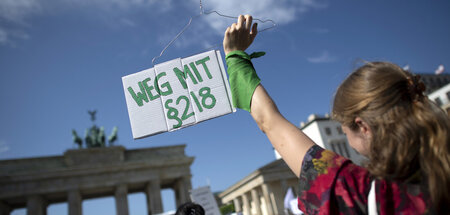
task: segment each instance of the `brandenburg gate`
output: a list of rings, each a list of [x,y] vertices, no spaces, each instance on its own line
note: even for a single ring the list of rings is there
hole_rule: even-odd
[[[9,215],[13,209],[26,208],[28,215],[45,215],[48,205],[53,203],[68,202],[68,215],[82,215],[82,200],[110,196],[114,195],[117,215],[129,215],[127,195],[131,193],[142,192],[146,195],[148,214],[163,213],[161,194],[161,189],[172,188],[174,192],[177,206],[189,200],[189,191],[191,187],[191,179],[190,166],[195,158],[184,155],[186,144],[173,146],[128,150],[121,146],[101,148],[92,148],[66,151],[63,156],[42,157],[36,158],[5,160],[0,161],[0,215]]]

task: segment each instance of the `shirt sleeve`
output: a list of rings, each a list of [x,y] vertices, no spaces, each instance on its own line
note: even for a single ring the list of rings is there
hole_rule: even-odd
[[[367,196],[369,192],[371,178],[367,170],[354,164],[348,159],[328,150],[324,149],[316,145],[309,149],[304,158],[300,175],[298,201],[298,205],[300,210],[307,214],[356,214],[367,213]]]

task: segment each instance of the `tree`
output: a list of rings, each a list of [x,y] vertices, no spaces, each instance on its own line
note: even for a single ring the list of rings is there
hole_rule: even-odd
[[[227,215],[235,212],[234,204],[227,204],[229,205],[224,205],[220,207],[220,211],[222,215]]]

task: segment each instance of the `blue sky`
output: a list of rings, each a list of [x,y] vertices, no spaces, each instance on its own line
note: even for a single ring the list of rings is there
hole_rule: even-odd
[[[151,61],[188,21],[189,17],[200,13],[198,1],[148,0],[1,0],[0,5],[0,142],[0,159],[60,155],[72,147],[71,128],[81,133],[91,124],[86,110],[98,109],[97,124],[105,127],[108,134],[115,125],[119,127],[119,143],[129,149],[180,144],[187,144],[186,153],[196,158],[191,168],[193,187],[205,186],[209,181],[213,191],[224,190],[251,172],[274,159],[272,147],[247,112],[241,111],[177,131],[133,141],[120,77],[153,67]],[[300,0],[296,1],[256,0],[238,1],[203,0],[205,11],[214,10],[233,16],[249,13],[258,18],[275,20],[277,27],[259,34],[249,51],[267,51],[266,57],[254,60],[254,64],[263,83],[287,119],[297,125],[312,113],[324,114],[329,112],[334,91],[341,81],[364,60],[372,61],[376,60],[391,61],[402,66],[409,65],[413,72],[431,73],[441,64],[448,67],[450,63],[450,2],[442,0],[431,1],[407,0],[391,1],[332,1]],[[215,45],[221,50],[222,36],[226,26],[235,21],[209,14],[194,20],[191,27],[168,49],[159,62],[200,53]],[[114,214],[114,202],[112,198],[83,202],[84,214]],[[131,214],[145,214],[144,195],[129,195]],[[61,204],[49,207],[49,215],[67,213],[67,205]],[[174,208],[170,192],[164,191],[166,211]],[[24,214],[24,210],[17,210],[12,214]]]

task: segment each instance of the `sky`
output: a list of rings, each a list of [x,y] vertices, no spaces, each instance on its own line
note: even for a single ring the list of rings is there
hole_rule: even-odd
[[[87,110],[97,110],[97,125],[104,126],[108,135],[114,126],[118,126],[118,144],[130,149],[187,144],[186,155],[196,157],[191,167],[193,188],[209,185],[214,192],[224,190],[255,170],[275,159],[272,146],[247,112],[242,110],[183,129],[133,141],[121,77],[153,67],[152,61],[187,23],[190,17],[200,14],[199,0],[147,0],[0,0],[0,160],[44,156],[62,155],[67,149],[73,149],[71,130],[75,129],[81,134],[92,125]],[[276,27],[260,33],[247,52],[266,51],[266,56],[252,60],[262,83],[287,119],[297,126],[311,114],[323,115],[330,112],[331,101],[336,88],[345,77],[365,61],[390,61],[403,67],[408,65],[414,73],[433,73],[440,64],[450,68],[450,2],[444,0],[428,1],[416,0],[380,1],[280,0],[202,0],[204,11],[216,10],[227,15],[252,14],[255,18],[274,20]],[[194,19],[187,31],[176,40],[156,63],[200,53],[214,48],[222,51],[223,31],[235,20],[213,15],[203,15]],[[115,214],[114,198],[83,201],[83,214]],[[130,214],[145,214],[145,196],[141,194],[129,195]],[[67,204],[59,204],[48,207],[48,215],[67,214]],[[171,191],[164,190],[164,211],[175,209]],[[25,209],[13,211],[14,215],[25,214]],[[269,24],[260,23],[259,29],[269,28]]]

